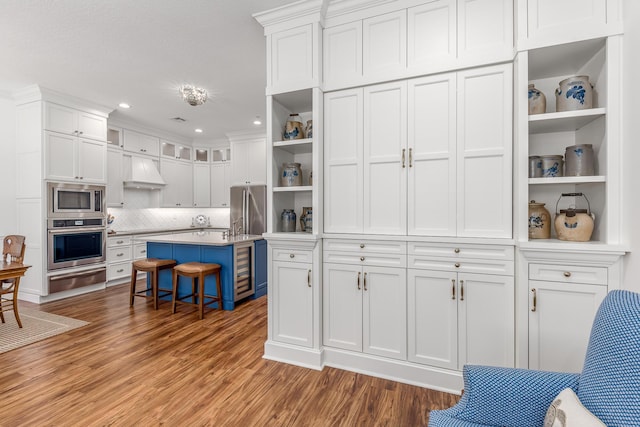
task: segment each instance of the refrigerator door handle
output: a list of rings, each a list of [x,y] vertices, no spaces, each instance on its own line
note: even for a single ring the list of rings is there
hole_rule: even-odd
[[[248,226],[247,228],[248,220],[249,197],[249,193],[247,190],[243,190],[242,209],[242,233],[247,235],[248,231]]]

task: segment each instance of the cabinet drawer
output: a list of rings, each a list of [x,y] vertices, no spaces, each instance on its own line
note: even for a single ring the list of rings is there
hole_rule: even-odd
[[[576,283],[602,285],[607,285],[607,267],[592,267],[584,266],[562,265],[540,264],[529,264],[529,279],[534,280],[549,281],[567,283]]]
[[[462,259],[430,257],[423,257],[412,255],[408,255],[408,268],[424,270],[434,270],[458,272],[503,275],[514,275],[514,261],[474,259]]]
[[[272,253],[273,255],[273,261],[281,261],[301,263],[312,263],[312,251],[294,249],[274,248]]]
[[[133,258],[137,260],[138,259],[142,259],[147,257],[147,247],[146,243],[138,243],[133,245]]]
[[[352,252],[364,254],[372,254],[376,253],[392,255],[406,255],[407,251],[406,242],[380,241],[356,240],[326,239],[323,244],[324,250],[326,252],[338,251],[341,252]]]
[[[326,263],[334,263],[370,266],[393,267],[397,267],[406,268],[407,262],[407,257],[403,254],[366,253],[360,253],[333,251],[324,251],[323,256],[323,261]]]
[[[506,261],[514,261],[514,246],[505,246],[462,244],[458,245],[446,243],[442,244],[415,242],[408,242],[408,254],[420,257],[445,257],[451,259],[482,259]]]
[[[107,266],[107,281],[110,281],[116,279],[130,276],[131,272],[131,262],[123,262],[121,263],[117,263],[111,264]]]
[[[107,246],[109,247],[122,246],[130,245],[131,243],[131,236],[122,236],[120,237],[109,237],[107,240]]]
[[[113,247],[107,249],[107,263],[125,261],[130,261],[132,257],[132,250],[131,246]]]

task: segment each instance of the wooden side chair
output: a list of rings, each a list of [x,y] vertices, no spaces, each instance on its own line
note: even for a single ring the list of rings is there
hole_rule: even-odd
[[[18,311],[18,292],[20,277],[15,278],[6,279],[0,283],[0,320],[5,324],[4,312],[13,310],[18,326],[22,329],[22,325]],[[11,258],[11,263],[23,263],[24,255],[26,246],[25,243],[25,237],[20,235],[9,235],[4,237],[2,257],[5,261],[8,253]]]

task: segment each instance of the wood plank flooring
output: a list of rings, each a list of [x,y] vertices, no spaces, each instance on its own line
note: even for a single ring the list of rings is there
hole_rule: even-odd
[[[332,368],[316,371],[262,359],[263,347],[267,334],[267,297],[240,304],[233,312],[207,311],[204,321],[198,321],[195,308],[179,306],[177,314],[171,316],[169,302],[162,303],[157,311],[143,299],[137,297],[133,310],[128,305],[128,286],[122,285],[85,295],[38,306],[23,302],[19,305],[92,322],[87,326],[0,355],[0,426],[331,426],[426,426],[429,410],[449,407],[457,402],[457,396]]]

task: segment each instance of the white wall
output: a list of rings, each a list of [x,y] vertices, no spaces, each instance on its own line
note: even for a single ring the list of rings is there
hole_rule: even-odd
[[[15,201],[16,189],[16,110],[14,100],[0,93],[0,238],[8,234],[15,234],[17,225],[16,220],[16,205]]]
[[[624,289],[640,292],[640,92],[638,88],[640,72],[640,19],[640,2],[636,0],[624,0],[624,42],[623,53],[624,60],[623,73],[623,134],[625,151],[624,156],[625,162],[624,166],[625,186],[623,190],[626,203],[625,210],[625,222],[622,228],[628,233],[627,240],[630,244],[631,252],[625,256],[624,267]]]

